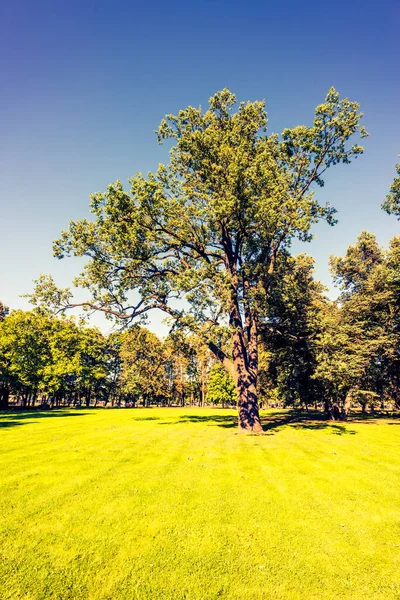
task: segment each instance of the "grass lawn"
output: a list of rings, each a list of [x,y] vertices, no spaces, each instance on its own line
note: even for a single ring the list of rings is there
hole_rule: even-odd
[[[296,422],[285,412],[268,411],[263,414],[265,436],[245,436],[236,432],[233,410],[167,409],[78,410],[0,415],[0,599],[154,600],[275,599],[361,600],[400,598],[400,419],[375,419],[337,424],[316,421]]]

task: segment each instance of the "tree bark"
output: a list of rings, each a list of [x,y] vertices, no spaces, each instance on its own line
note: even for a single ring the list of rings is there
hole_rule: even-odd
[[[91,397],[92,389],[93,388],[89,387],[86,392],[85,402],[87,407],[90,407]]]
[[[238,427],[241,432],[254,433],[260,433],[263,431],[260,419],[256,386],[256,378],[246,367],[245,362],[241,356],[237,356],[234,360],[234,364],[236,376],[236,386],[238,401]]]
[[[235,378],[234,376],[238,399],[238,423],[239,431],[247,433],[253,433],[257,434],[263,431],[259,414],[257,391],[258,360],[257,351],[257,332],[255,325],[250,328],[249,333],[249,338],[247,346],[244,340],[243,330],[238,326],[240,316],[236,315],[234,319],[236,326],[232,333],[232,350]]]
[[[251,433],[262,433],[262,427],[259,414],[256,386],[252,378],[248,373],[244,373],[237,382],[238,404],[238,414],[239,420],[238,424],[240,432]]]
[[[345,399],[343,405],[340,415],[340,420],[345,421],[347,420],[349,411],[351,407],[352,401],[352,390],[350,390],[347,394]]]
[[[324,405],[324,410],[326,414],[328,420],[334,420],[333,411],[333,407],[332,403],[330,399],[326,399]]]
[[[0,410],[5,410],[9,408],[9,390],[5,388],[1,389],[0,390]]]
[[[230,360],[221,349],[211,342],[207,343],[210,349],[234,379],[237,393],[238,421],[239,431],[246,433],[253,433],[257,434],[263,432],[259,412],[257,392],[256,385],[257,387],[258,364],[257,357],[257,331],[255,325],[252,329],[250,342],[248,351],[244,342],[243,335],[243,330],[237,326],[240,317],[236,317],[236,328],[233,329],[232,336],[232,352],[233,360]]]

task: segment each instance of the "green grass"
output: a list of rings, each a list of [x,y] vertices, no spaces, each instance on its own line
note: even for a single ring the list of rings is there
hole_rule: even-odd
[[[265,436],[246,436],[236,433],[233,410],[169,409],[88,410],[0,415],[0,599],[159,600],[257,599],[356,600],[400,598],[400,419],[382,419],[333,424],[316,421],[297,422],[276,411],[264,413]]]

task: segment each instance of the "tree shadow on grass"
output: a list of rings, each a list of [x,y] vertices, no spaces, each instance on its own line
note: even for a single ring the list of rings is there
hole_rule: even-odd
[[[380,421],[386,421],[388,425],[393,425],[400,424],[400,413],[395,413],[382,411],[378,411],[370,413],[354,412],[350,414],[347,421],[341,422],[327,420],[323,412],[316,410],[310,410],[307,412],[292,409],[285,411],[278,411],[272,414],[262,416],[263,427],[264,431],[274,430],[287,425],[293,428],[314,430],[329,429],[333,434],[340,435],[354,435],[358,432],[348,427],[354,424],[360,424],[364,425],[371,424],[376,424]],[[388,420],[397,421],[392,423]]]
[[[233,428],[237,427],[237,418],[233,415],[209,415],[205,416],[193,415],[187,415],[181,416],[178,420],[161,422],[159,425],[165,425],[187,423],[204,423],[225,428]]]
[[[0,428],[4,428],[24,425],[26,420],[33,421],[44,418],[67,417],[78,417],[92,414],[89,412],[73,412],[63,409],[55,409],[43,410],[33,409],[30,410],[4,411],[0,412]]]
[[[281,430],[285,427],[289,427],[295,429],[318,430],[326,430],[335,435],[353,435],[357,433],[354,430],[347,428],[345,424],[339,424],[324,420],[323,415],[317,413],[309,415],[295,411],[284,411],[266,415],[262,415],[261,418],[264,434],[273,435]],[[204,416],[194,415],[185,415],[180,417],[175,421],[164,421],[157,424],[162,425],[166,425],[186,423],[202,423],[223,428],[230,429],[237,428],[238,422],[236,415],[221,415],[213,414]]]
[[[356,435],[356,431],[347,427],[346,424],[339,424],[326,419],[322,413],[315,411],[307,413],[294,410],[280,412],[261,416],[264,433],[271,435],[287,426],[293,429],[316,430],[325,430],[330,432],[335,435]]]
[[[365,424],[375,424],[381,420],[389,421],[389,420],[399,421],[395,423],[387,423],[393,425],[400,424],[400,413],[388,412],[384,412],[379,412],[363,413],[361,412],[350,415],[349,421],[362,423]]]
[[[133,417],[133,420],[136,421],[149,421],[160,420],[160,417],[155,417],[149,416],[151,417]]]

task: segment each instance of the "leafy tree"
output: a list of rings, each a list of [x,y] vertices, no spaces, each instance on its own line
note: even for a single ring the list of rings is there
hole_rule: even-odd
[[[397,164],[396,167],[397,176],[395,178],[391,186],[389,193],[386,198],[382,205],[382,209],[386,211],[389,214],[394,214],[400,220],[400,164]]]
[[[120,355],[122,363],[122,367],[120,379],[123,392],[136,403],[138,397],[143,397],[143,402],[148,405],[150,401],[167,393],[166,385],[165,361],[166,357],[162,343],[156,335],[143,327],[134,326],[122,335]]]
[[[361,289],[366,283],[370,275],[377,265],[381,264],[383,260],[383,253],[376,240],[376,236],[366,231],[362,231],[355,245],[348,248],[344,258],[331,256],[330,259],[330,265],[335,284],[339,286],[341,290],[341,301],[343,302]]]
[[[55,244],[55,255],[61,258],[68,255],[85,256],[90,260],[76,283],[91,291],[93,296],[84,304],[88,309],[96,309],[129,322],[157,307],[171,316],[178,326],[207,331],[209,347],[233,377],[237,392],[240,430],[261,432],[257,398],[259,324],[263,317],[259,308],[261,296],[268,295],[277,259],[290,245],[291,239],[311,240],[310,227],[321,218],[334,225],[334,208],[320,205],[313,195],[312,186],[323,186],[323,173],[330,167],[339,163],[348,163],[363,152],[361,145],[346,145],[354,134],[367,135],[360,123],[359,104],[341,98],[332,87],[323,103],[316,108],[313,125],[284,129],[281,137],[275,134],[267,135],[267,118],[264,102],[236,103],[236,96],[226,89],[214,95],[206,112],[190,106],[175,115],[167,115],[158,129],[158,141],[173,140],[170,163],[145,177],[139,174],[132,178],[130,191],[125,191],[120,181],[109,186],[106,192],[92,195],[91,205],[94,221],[83,220],[74,222]],[[227,323],[230,331],[231,351],[227,353],[216,344],[215,329]],[[78,305],[71,300],[65,302],[65,290],[53,290],[51,295],[66,308]],[[46,297],[53,284],[49,283],[32,297],[36,301]],[[175,298],[186,298],[189,309],[177,308]]]
[[[108,337],[106,341],[105,353],[105,357],[107,372],[107,393],[104,399],[105,405],[110,400],[113,407],[115,402],[119,402],[121,393],[120,386],[120,380],[122,372],[122,361],[121,354],[122,336],[121,332],[113,332]]]
[[[50,359],[46,364],[44,368],[43,381],[44,390],[47,392],[50,405],[59,404],[62,398],[68,397],[68,404],[70,404],[74,398],[74,403],[77,403],[77,398],[81,368],[81,356],[79,351],[81,339],[81,330],[73,320],[67,319],[58,319],[54,318],[51,320],[52,326],[49,341]]]
[[[269,354],[267,370],[270,378],[277,390],[278,397],[283,398],[285,404],[307,406],[318,398],[319,391],[313,376],[316,367],[315,340],[322,326],[321,317],[322,308],[328,301],[324,295],[325,288],[313,278],[314,260],[309,255],[301,254],[295,257],[282,255],[276,267],[275,278],[265,308],[266,319],[262,330],[263,348]]]
[[[359,327],[355,328],[353,324],[349,324],[343,317],[343,312],[336,303],[326,304],[326,309],[323,316],[323,325],[316,340],[316,351],[317,365],[313,377],[322,390],[325,403],[325,410],[329,418],[345,420],[351,403],[351,392],[356,389],[369,362],[369,350],[359,342],[362,332]]]
[[[34,311],[28,312],[17,310],[11,312],[9,316],[1,322],[0,331],[0,354],[2,358],[3,387],[5,381],[14,382],[14,391],[21,393],[21,400],[24,405],[34,403],[43,380],[45,367],[51,360],[49,341],[51,330],[51,322],[46,316],[39,314]]]
[[[15,388],[16,382],[10,371],[10,357],[8,357],[6,340],[7,336],[2,326],[2,323],[9,313],[9,309],[0,301],[0,411],[8,408],[10,393],[14,386]]]
[[[0,324],[0,406],[7,409],[10,393],[17,395],[23,405],[34,406],[40,393],[50,406],[59,405],[62,400],[80,404],[83,397],[89,407],[93,393],[96,399],[107,393],[108,375],[108,368],[105,338],[98,330],[77,325],[72,319],[54,317],[53,315],[35,311],[25,312],[20,310],[11,312]]]
[[[171,392],[173,397],[177,397],[183,406],[190,395],[192,404],[196,401],[201,405],[205,403],[207,382],[211,365],[215,360],[210,351],[202,336],[194,333],[184,336],[184,332],[179,330],[173,330],[167,337],[164,345],[167,356],[167,368]]]
[[[176,399],[183,407],[189,394],[193,394],[196,385],[195,381],[196,377],[196,368],[195,353],[190,343],[189,339],[182,331],[174,330],[167,337],[165,341],[164,348],[166,354],[167,360],[166,364],[171,398]]]
[[[328,413],[345,419],[353,402],[359,402],[364,410],[367,403],[374,403],[378,397],[382,402],[385,396],[391,397],[396,404],[399,398],[400,320],[400,238],[394,238],[391,242],[389,250],[385,253],[378,245],[374,235],[364,231],[360,235],[355,245],[348,248],[344,257],[331,257],[331,267],[336,283],[340,286],[341,292],[338,305],[332,305],[325,314],[323,331],[318,338],[317,367],[315,377],[323,384]]]
[[[396,236],[391,240],[388,252],[386,258],[385,267],[386,273],[382,274],[380,287],[384,289],[385,293],[385,302],[380,304],[384,309],[384,329],[387,336],[387,340],[385,358],[385,366],[387,371],[387,375],[385,379],[389,388],[388,393],[389,397],[393,400],[397,409],[400,409],[400,236]]]
[[[201,335],[195,334],[191,334],[187,340],[192,351],[190,355],[189,374],[198,390],[199,404],[203,406],[206,399],[206,391],[210,368],[212,363],[214,362],[212,354],[208,346]]]
[[[106,393],[107,372],[106,353],[106,341],[104,337],[97,328],[82,328],[80,332],[80,343],[79,347],[80,359],[80,374],[79,381],[81,389],[81,397],[85,396],[85,403],[89,408],[93,394],[97,399],[100,395],[103,398]]]
[[[42,385],[43,391],[48,394],[51,406],[58,405],[63,398],[68,397],[68,404],[72,403],[80,405],[85,398],[86,406],[90,406],[93,394],[96,400],[107,394],[107,381],[108,369],[107,365],[106,340],[99,330],[77,325],[74,320],[64,318],[60,319],[50,315],[49,319],[50,327],[48,343],[49,347],[49,357],[43,369]]]
[[[212,366],[209,374],[208,385],[206,400],[214,404],[222,404],[223,408],[226,405],[236,404],[237,398],[235,385],[232,376],[228,373],[226,371],[220,363],[217,363]]]

